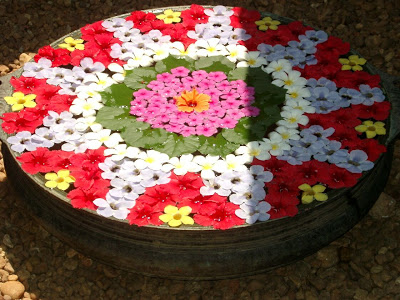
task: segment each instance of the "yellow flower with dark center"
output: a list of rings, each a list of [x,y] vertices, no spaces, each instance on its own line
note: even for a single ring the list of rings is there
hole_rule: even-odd
[[[209,109],[209,103],[211,99],[209,95],[198,93],[196,89],[194,87],[193,90],[189,92],[185,91],[184,90],[180,96],[175,96],[174,98],[179,111],[190,112],[194,111],[199,112],[201,112]]]
[[[159,216],[159,219],[172,227],[177,227],[181,225],[181,224],[192,225],[194,224],[194,220],[191,217],[187,216],[191,213],[192,209],[188,206],[181,207],[179,210],[177,207],[171,205],[167,205],[164,209],[164,214]]]
[[[261,31],[265,31],[269,29],[273,30],[277,30],[278,26],[276,26],[280,24],[280,22],[276,20],[274,20],[270,17],[264,17],[264,18],[258,21],[255,21],[255,23]]]
[[[12,96],[4,97],[5,101],[10,105],[12,105],[12,111],[19,111],[25,108],[25,107],[30,108],[32,108],[36,106],[36,102],[32,101],[36,98],[36,94],[30,94],[26,95],[21,92],[14,92]]]
[[[174,12],[174,11],[170,9],[163,11],[163,14],[157,15],[157,19],[163,20],[165,24],[178,23],[181,21],[181,18],[179,18],[181,14],[181,12]]]
[[[373,138],[377,135],[385,135],[386,133],[386,129],[383,127],[386,125],[382,122],[375,122],[368,120],[362,123],[362,125],[359,125],[355,127],[355,130],[362,133],[365,133],[367,138]]]
[[[45,179],[48,180],[45,184],[45,186],[50,188],[52,189],[57,187],[58,189],[62,190],[66,190],[69,188],[70,184],[71,183],[75,182],[75,178],[69,174],[69,170],[61,170],[56,173],[49,173],[45,174]]]
[[[72,52],[73,51],[76,49],[80,50],[84,50],[84,46],[83,44],[84,40],[82,39],[73,39],[72,37],[68,37],[64,39],[64,41],[65,43],[60,44],[59,47],[62,48],[66,49]]]
[[[328,197],[326,193],[322,193],[325,191],[326,187],[322,185],[315,185],[311,187],[311,186],[307,184],[303,184],[299,186],[299,189],[303,191],[301,198],[303,204],[310,204],[314,199],[318,201],[325,201],[329,198]]]
[[[356,55],[352,55],[347,58],[349,59],[344,58],[340,58],[339,61],[342,65],[342,70],[348,70],[359,71],[363,69],[360,65],[364,65],[366,63],[366,59],[360,57]]]

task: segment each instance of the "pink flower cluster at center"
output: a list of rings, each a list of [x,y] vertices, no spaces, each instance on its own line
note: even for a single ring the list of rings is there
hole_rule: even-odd
[[[222,72],[208,72],[201,70],[191,72],[186,67],[178,67],[171,70],[171,73],[163,73],[157,75],[157,80],[152,81],[147,85],[147,89],[141,89],[133,93],[134,99],[131,103],[131,108],[130,113],[138,117],[137,120],[149,123],[154,128],[163,128],[168,131],[180,134],[186,137],[192,135],[198,135],[211,136],[217,133],[219,128],[234,128],[241,117],[251,117],[259,115],[259,109],[250,105],[254,102],[254,88],[248,86],[243,80],[228,81],[226,75]],[[183,91],[191,91],[194,87],[200,93],[209,95],[211,97],[209,109],[201,112],[187,112],[179,111],[174,99],[175,96],[180,96]]]

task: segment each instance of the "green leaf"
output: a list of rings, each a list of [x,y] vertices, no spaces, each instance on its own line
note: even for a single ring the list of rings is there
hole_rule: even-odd
[[[179,136],[176,134],[170,134],[165,142],[161,145],[154,146],[155,150],[168,154],[170,157],[182,155],[183,154],[192,153],[198,150],[200,144],[198,136],[191,136],[187,137]]]
[[[239,144],[232,143],[226,140],[222,135],[223,134],[219,134],[215,137],[211,137],[199,136],[200,143],[201,145],[199,149],[198,149],[201,153],[206,155],[208,154],[217,156],[226,157],[226,155],[230,154],[240,146]]]
[[[138,90],[145,87],[149,82],[156,79],[157,72],[156,72],[154,68],[150,67],[146,67],[148,68],[137,68],[133,69],[131,73],[125,77],[124,82],[125,85],[130,88],[136,90]]]
[[[247,76],[246,81],[250,86],[256,86],[254,85],[258,82],[266,82],[270,83],[272,80],[271,76],[267,73],[262,70],[261,67],[257,67],[259,68],[248,68],[248,72]]]
[[[233,80],[241,80],[245,81],[246,80],[249,73],[249,68],[243,67],[239,67],[229,72],[228,76],[228,80],[232,81]]]
[[[159,128],[153,129],[155,128],[150,128],[147,130],[143,131],[143,135],[140,140],[138,140],[135,146],[137,147],[150,148],[154,148],[155,146],[163,144],[167,139],[169,135],[169,134],[166,130]]]
[[[143,131],[135,128],[127,128],[126,130],[120,133],[125,142],[128,146],[141,147],[142,147],[142,144],[140,142],[143,136]]]
[[[155,68],[156,72],[161,73],[166,72],[170,72],[172,68],[173,69],[181,66],[186,68],[190,70],[193,69],[194,65],[194,60],[188,57],[176,57],[178,56],[169,55],[168,57],[156,63]]]
[[[142,130],[146,129],[150,127],[150,125],[144,122],[136,121],[136,117],[129,114],[129,109],[117,107],[107,107],[105,106],[98,111],[96,118],[96,122],[100,123],[104,127],[113,130],[118,130],[122,131],[125,128],[133,128]]]
[[[228,141],[234,143],[244,144],[248,142],[249,141],[250,131],[249,129],[245,129],[243,126],[241,127],[236,126],[234,129],[223,129],[221,133],[224,138]]]
[[[200,58],[196,61],[194,65],[197,71],[198,70],[204,70],[207,72],[213,72],[220,71],[226,73],[227,73],[235,68],[235,64],[227,59],[226,57],[222,56],[213,56],[209,57],[204,57]]]
[[[107,106],[123,106],[127,107],[130,106],[130,102],[132,101],[133,95],[133,90],[129,88],[124,84],[114,84],[109,87],[102,92],[100,92],[100,94],[102,98],[103,103]]]

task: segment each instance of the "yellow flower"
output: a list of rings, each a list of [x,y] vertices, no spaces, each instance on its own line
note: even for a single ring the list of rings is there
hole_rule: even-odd
[[[310,204],[315,199],[318,201],[326,201],[328,198],[327,194],[323,193],[325,191],[326,187],[322,185],[315,185],[312,187],[307,184],[303,184],[299,186],[299,189],[303,191],[301,199],[303,204]]]
[[[36,103],[32,100],[36,98],[36,94],[31,94],[25,95],[21,92],[16,92],[10,97],[4,97],[5,101],[10,105],[12,105],[12,111],[19,111],[26,107],[31,108],[36,106]]]
[[[362,125],[359,125],[355,127],[355,130],[359,132],[365,132],[367,138],[373,138],[377,135],[385,135],[386,133],[386,129],[384,128],[385,124],[382,122],[375,122],[368,120],[362,123]]]
[[[280,24],[280,22],[276,20],[274,20],[270,17],[264,17],[264,18],[258,21],[255,21],[255,24],[259,26],[259,30],[264,31],[268,30],[269,29],[273,30],[277,30],[278,26],[276,26]]]
[[[181,111],[188,112],[192,112],[193,110],[197,112],[201,112],[209,109],[209,103],[211,99],[212,98],[208,95],[204,94],[199,94],[195,88],[193,88],[193,90],[189,92],[185,91],[184,90],[180,96],[176,96],[175,95],[174,100],[176,100],[176,105],[178,106],[178,110]]]
[[[64,48],[72,52],[73,51],[76,49],[80,50],[84,50],[84,46],[83,44],[84,40],[80,39],[73,39],[72,37],[68,37],[64,39],[65,43],[59,45],[60,48]]]
[[[342,65],[342,70],[348,70],[359,71],[363,69],[360,65],[364,65],[366,63],[366,59],[360,57],[356,55],[352,55],[347,58],[349,59],[344,58],[340,58],[339,61],[343,66]]]
[[[164,23],[169,24],[173,23],[177,23],[181,21],[181,18],[179,18],[181,14],[181,12],[175,12],[170,9],[163,11],[163,14],[157,15],[157,18],[164,21]]]
[[[69,188],[70,184],[71,183],[75,182],[75,178],[73,176],[69,175],[69,170],[61,170],[56,173],[48,173],[45,175],[45,179],[50,181],[45,182],[45,186],[50,188],[52,189],[56,187],[59,189],[63,190],[67,190]]]
[[[192,225],[194,224],[194,220],[191,217],[187,216],[191,213],[192,209],[188,206],[184,206],[179,209],[176,207],[171,205],[167,205],[164,210],[164,214],[160,216],[159,217],[160,220],[166,223],[168,222],[168,225],[172,227],[177,227],[181,225],[181,224]]]

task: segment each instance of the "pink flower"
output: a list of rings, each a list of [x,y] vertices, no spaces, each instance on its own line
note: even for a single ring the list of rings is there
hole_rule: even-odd
[[[196,134],[199,135],[203,135],[209,137],[216,133],[217,131],[217,129],[209,127],[210,126],[197,126],[196,129]]]
[[[206,71],[202,70],[197,70],[199,71],[193,71],[192,74],[193,79],[197,82],[199,82],[206,78],[207,78],[208,74]]]
[[[147,86],[147,87],[152,89],[153,90],[157,91],[161,89],[165,88],[165,86],[162,82],[154,80],[155,81],[151,81]]]
[[[196,131],[194,127],[187,127],[183,128],[181,132],[179,133],[185,137],[187,137],[191,135],[193,135],[197,132]]]
[[[171,73],[176,76],[179,77],[184,77],[188,76],[188,75],[190,71],[184,67],[176,67],[178,68],[171,69]]]
[[[213,72],[209,74],[208,79],[216,82],[220,82],[226,79],[227,78],[225,74],[222,72]]]
[[[169,83],[174,77],[172,74],[168,73],[161,73],[163,74],[158,74],[157,76],[157,80],[162,81],[160,82],[165,82]]]

